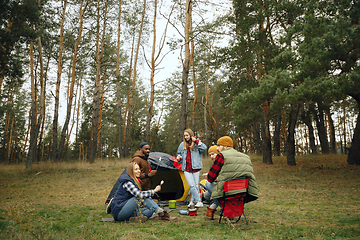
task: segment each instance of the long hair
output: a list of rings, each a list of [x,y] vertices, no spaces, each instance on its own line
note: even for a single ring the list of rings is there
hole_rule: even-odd
[[[185,132],[184,133],[186,132],[187,133],[191,136],[190,137],[189,141],[186,141],[185,137],[183,135],[184,149],[185,151],[189,146],[191,150],[194,150],[194,141],[193,143],[192,138],[194,135],[193,131],[191,129],[187,129],[183,131]]]
[[[141,187],[140,183],[134,174],[134,169],[135,165],[139,165],[135,162],[130,162],[132,163],[129,163],[126,169],[127,174],[131,177],[139,188],[140,192],[141,191]]]

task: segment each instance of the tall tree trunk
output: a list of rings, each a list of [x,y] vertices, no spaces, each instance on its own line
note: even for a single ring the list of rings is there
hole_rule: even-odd
[[[188,90],[188,78],[190,66],[190,51],[189,42],[190,38],[189,38],[191,22],[192,19],[191,14],[191,0],[186,0],[185,27],[184,26],[185,38],[185,58],[182,64],[183,65],[182,74],[182,87],[181,102],[180,119],[179,138],[179,142],[183,141],[182,140],[184,130],[187,128],[187,112]]]
[[[262,153],[263,151],[263,163],[268,164],[273,164],[272,160],[272,156],[271,137],[270,132],[269,121],[267,120],[266,113],[264,113],[263,121],[261,125],[261,129],[263,145]]]
[[[334,122],[331,115],[330,108],[328,105],[325,105],[324,108],[325,108],[325,112],[328,117],[329,128],[330,138],[330,152],[334,154],[336,154],[336,144],[335,131]]]
[[[80,106],[82,90],[82,79],[81,77],[80,82],[78,86],[79,88],[78,99],[77,110],[76,125],[75,142],[75,153],[79,152],[79,159],[80,161],[80,156],[81,146],[79,146],[78,137],[79,128],[80,114]]]
[[[257,122],[255,122],[252,126],[252,132],[254,145],[255,151],[256,154],[261,155],[263,150],[260,134],[261,130],[260,129],[260,124]]]
[[[144,5],[142,15],[141,24],[140,26],[138,39],[137,46],[135,54],[134,64],[133,73],[133,78],[132,85],[130,93],[130,100],[129,105],[127,122],[126,131],[126,146],[128,146],[128,143],[130,135],[130,126],[132,115],[133,96],[134,94],[136,82],[137,72],[137,64],[140,46],[142,33],[143,29],[145,15],[146,9],[146,0],[144,0]],[[125,150],[128,151],[128,149]]]
[[[36,158],[37,135],[36,123],[37,117],[37,109],[36,94],[36,90],[34,72],[34,52],[33,48],[34,46],[32,38],[30,41],[30,65],[31,87],[31,120],[30,125],[31,123],[30,136],[30,142],[27,159],[26,166],[27,169],[31,167],[32,163]]]
[[[59,158],[62,158],[64,153],[63,154],[65,142],[67,135],[67,131],[70,119],[72,107],[73,95],[74,88],[76,77],[76,67],[78,50],[80,42],[82,37],[83,23],[83,16],[89,2],[89,0],[86,1],[84,8],[83,9],[83,4],[84,0],[81,0],[80,11],[80,15],[79,30],[78,37],[75,44],[74,48],[74,52],[72,60],[72,68],[71,81],[69,89],[69,98],[67,102],[67,109],[66,116],[63,128],[62,129],[61,137],[59,147]]]
[[[322,151],[323,154],[328,154],[329,152],[329,147],[327,135],[325,126],[324,121],[324,111],[321,103],[318,103],[318,108],[317,112],[313,107],[313,110],[312,110],[314,114],[316,125],[318,130],[318,134]]]
[[[211,98],[209,81],[210,75],[210,66],[208,66],[207,69],[205,80],[205,92],[206,102],[208,103],[209,107],[209,115],[210,119],[212,122],[214,126],[214,132],[215,134],[214,139],[215,143],[219,137],[219,133],[217,123],[214,117],[212,109],[212,102]],[[211,47],[211,46],[210,45],[209,53],[210,55]]]
[[[203,114],[204,128],[205,140],[205,144],[208,146],[212,145],[212,143],[208,132],[207,113],[207,100],[204,101],[206,102],[203,102],[204,98],[203,96],[202,100],[202,104],[204,108],[203,111],[204,111]],[[208,85],[207,87],[205,83],[205,93],[207,91]],[[206,93],[205,95],[205,99],[207,99]]]
[[[344,143],[344,153],[346,153],[347,146],[346,133],[346,109],[345,100],[343,103],[343,135],[344,141],[343,139]]]
[[[58,117],[59,109],[60,87],[61,82],[62,66],[62,59],[63,49],[64,27],[65,17],[67,2],[67,0],[64,0],[63,7],[60,32],[59,45],[59,54],[57,64],[57,75],[56,90],[55,101],[54,114],[52,130],[52,147],[51,158],[54,162],[58,160],[58,155],[57,151],[58,147]]]
[[[7,104],[5,121],[4,132],[5,137],[4,135],[3,150],[2,148],[4,157],[3,162],[9,162],[10,152],[11,146],[10,148],[11,142],[11,135],[10,137],[11,125],[12,113],[11,108],[13,108],[13,90],[14,92],[13,86],[13,82],[11,81],[9,85],[8,93],[7,100],[8,98]]]
[[[190,59],[190,63],[192,67],[193,84],[194,88],[194,96],[192,116],[192,129],[194,132],[198,129],[195,129],[195,124],[196,108],[197,100],[198,98],[196,80],[196,76],[194,56],[195,47],[194,43],[194,40],[193,33],[190,40],[191,44]],[[192,19],[190,22],[190,27],[189,31],[192,33],[193,30],[192,25]],[[192,8],[189,9],[190,13],[190,17],[192,18]]]
[[[45,99],[46,101],[45,95],[46,97],[46,91],[47,75],[51,58],[52,51],[49,51],[47,58],[47,62],[46,67],[44,72],[43,91],[43,105],[42,114],[43,116],[41,125],[40,136],[40,141],[41,145],[39,145],[39,161],[43,161],[45,153],[45,140],[44,142],[45,136],[45,124],[46,108]]]
[[[360,165],[360,111],[359,112],[357,118],[356,126],[355,127],[352,141],[351,146],[349,149],[349,151],[347,161],[349,165]],[[358,105],[358,110],[360,110],[360,99],[360,94],[355,94],[350,96],[353,97],[357,103]]]
[[[267,100],[267,101],[262,104],[263,112],[263,119],[261,124],[262,128],[263,154],[263,162],[267,164],[272,164],[272,155],[271,140],[271,136],[269,126],[269,118],[268,114],[270,106],[270,101]],[[258,59],[257,68],[258,74],[257,72],[259,82],[263,80],[262,79],[264,72],[264,51],[266,40],[265,35],[266,30],[264,27],[264,19],[261,19],[258,26],[258,30],[260,38],[259,40],[260,46],[260,47],[257,54]],[[263,8],[259,8],[259,13],[263,14]]]
[[[132,47],[130,61],[129,76],[128,81],[129,83],[127,91],[127,103],[124,115],[124,122],[123,131],[124,141],[123,156],[126,157],[129,155],[129,145],[128,140],[129,138],[127,133],[128,127],[128,121],[129,123],[127,116],[128,113],[130,108],[131,108],[130,103],[131,87],[132,77],[133,59],[135,44],[135,32],[134,30],[133,36]]]
[[[274,150],[277,156],[280,156],[281,154],[281,142],[280,138],[281,130],[281,116],[280,113],[277,117],[276,115],[274,120],[275,122],[275,127],[273,139],[274,143]]]
[[[288,135],[287,142],[287,163],[289,166],[293,166],[296,165],[295,154],[296,153],[295,148],[295,129],[298,115],[300,107],[300,104],[292,104],[291,109],[289,115]]]
[[[44,72],[43,59],[42,48],[42,44],[41,39],[42,38],[38,37],[38,50],[39,54],[40,70],[40,102],[39,115],[37,125],[37,131],[39,132],[41,125],[43,121],[43,118],[45,118],[45,89]],[[39,150],[42,144],[42,138],[40,133]],[[40,151],[39,153],[39,157],[41,157]]]
[[[107,13],[108,1],[105,2],[104,18],[103,27],[103,33],[102,38],[100,44],[100,0],[98,0],[98,13],[97,20],[96,55],[96,73],[95,84],[94,95],[93,114],[92,125],[93,131],[91,148],[89,152],[88,158],[90,163],[93,163],[95,160],[97,152],[98,140],[98,134],[99,124],[100,110],[101,88],[100,76],[101,72],[101,65],[104,52],[104,42],[106,30],[106,19]]]
[[[121,96],[120,87],[121,89],[120,83],[121,85],[120,76],[120,46],[121,26],[121,22],[122,4],[122,0],[119,0],[118,22],[117,37],[117,59],[116,68],[117,88],[117,95],[118,115],[118,143],[118,150],[119,148],[118,158],[121,159],[123,155],[123,146],[122,141],[123,143],[122,132],[122,124],[123,126],[122,117],[122,111]]]
[[[106,71],[107,69],[105,65],[104,68],[103,81],[101,87],[100,105],[99,117],[97,135],[98,142],[98,146],[97,146],[100,151],[98,151],[98,155],[101,156],[102,143],[101,140],[101,135],[102,117],[103,111],[104,95],[105,91],[106,77]]]
[[[157,7],[157,0],[154,0],[154,9],[153,28],[153,42],[151,60],[151,64],[150,83],[151,90],[150,93],[150,100],[149,109],[147,113],[146,129],[146,133],[145,140],[149,143],[150,137],[151,121],[153,117],[153,108],[154,102],[155,86],[154,82],[155,68],[155,56],[156,36],[156,27]]]
[[[311,116],[308,112],[303,109],[302,108],[301,119],[306,125],[308,127],[309,135],[310,148],[311,154],[317,154],[317,150],[316,146],[315,139],[314,129],[312,125]]]

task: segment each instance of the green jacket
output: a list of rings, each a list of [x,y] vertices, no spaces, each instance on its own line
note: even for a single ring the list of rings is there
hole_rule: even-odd
[[[224,184],[225,180],[236,178],[248,178],[249,180],[248,193],[244,200],[245,203],[256,200],[258,197],[258,193],[256,181],[253,170],[252,163],[249,156],[237,151],[233,148],[229,147],[225,149],[220,153],[224,156],[224,163],[220,171],[218,176],[218,180],[214,187],[212,192],[211,199],[214,199],[223,197]],[[230,191],[227,195],[237,194],[238,193],[244,192],[247,190],[238,190],[236,191]]]

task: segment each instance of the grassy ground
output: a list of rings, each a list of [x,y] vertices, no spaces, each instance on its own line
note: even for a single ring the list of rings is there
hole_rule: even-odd
[[[179,209],[187,209],[182,205],[170,214],[179,218],[176,222],[163,222],[155,219],[142,223],[100,223],[101,218],[112,217],[105,213],[105,201],[108,194],[128,160],[99,160],[94,164],[82,163],[70,164],[34,164],[32,170],[27,171],[24,166],[14,165],[0,165],[0,239],[195,239],[360,239],[360,166],[348,166],[345,155],[321,155],[317,156],[298,156],[296,166],[286,166],[286,157],[273,157],[273,165],[263,165],[261,157],[252,156],[253,164],[259,190],[259,199],[244,206],[250,223],[246,226],[232,228],[228,225],[205,219],[206,208],[199,209],[197,216],[178,215]],[[210,159],[204,159],[204,172],[208,169],[211,163]],[[217,221],[220,213],[216,212]]]

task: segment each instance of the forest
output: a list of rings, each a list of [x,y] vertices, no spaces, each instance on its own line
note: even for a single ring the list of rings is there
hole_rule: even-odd
[[[231,136],[235,144],[234,148],[242,152],[259,154],[265,164],[273,164],[272,156],[287,156],[287,165],[296,165],[296,156],[308,154],[347,154],[347,164],[360,166],[360,2],[353,0],[260,0],[256,1],[160,0],[1,0],[0,6],[0,151],[2,163],[20,163],[29,168],[35,163],[45,161],[86,161],[92,163],[98,158],[123,158],[131,156],[143,141],[149,142],[152,150],[175,155],[185,129],[190,127],[197,137],[208,146],[215,144],[218,138],[225,135]]]

